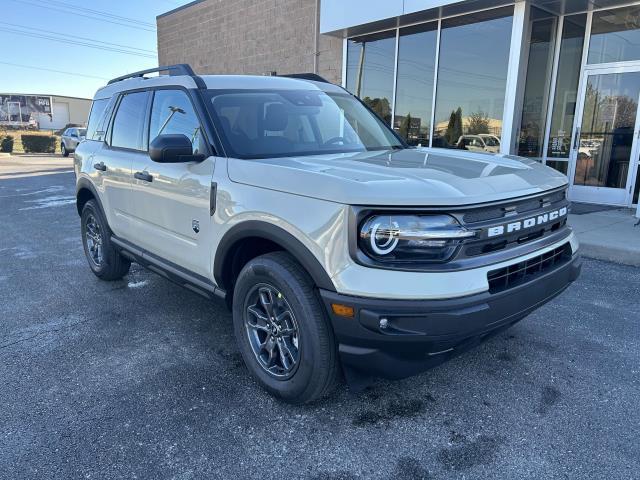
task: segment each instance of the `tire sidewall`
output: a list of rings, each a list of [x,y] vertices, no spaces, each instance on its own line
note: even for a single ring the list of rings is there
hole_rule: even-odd
[[[284,267],[274,260],[266,258],[257,258],[244,268],[237,279],[233,302],[233,319],[235,336],[242,355],[251,374],[273,394],[286,400],[293,400],[302,395],[308,387],[317,367],[322,361],[318,338],[327,332],[322,332],[318,321],[323,322],[324,318],[318,318],[320,312],[306,301],[301,301],[304,297],[304,293],[297,279]],[[298,325],[300,362],[294,375],[288,379],[283,380],[272,377],[260,366],[249,343],[244,323],[244,309],[247,295],[257,283],[270,284],[283,294],[293,311]]]
[[[87,202],[83,208],[81,218],[81,231],[83,247],[87,261],[92,271],[98,276],[104,273],[111,261],[112,263],[111,254],[112,248],[110,242],[110,231],[108,228],[101,211],[94,202],[91,200]],[[93,216],[99,224],[100,230],[102,234],[103,256],[103,260],[102,265],[98,266],[91,260],[87,246],[85,233],[86,231],[86,223],[89,215],[93,215]]]

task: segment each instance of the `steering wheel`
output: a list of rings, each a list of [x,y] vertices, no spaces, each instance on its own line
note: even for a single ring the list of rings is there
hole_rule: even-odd
[[[347,139],[345,137],[341,136],[338,136],[331,138],[323,143],[323,145],[331,145],[336,144],[340,142],[342,142],[342,144],[346,144],[347,143]]]

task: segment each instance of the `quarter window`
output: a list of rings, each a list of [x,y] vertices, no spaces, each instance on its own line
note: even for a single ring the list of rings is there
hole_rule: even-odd
[[[87,128],[87,139],[102,140],[103,131],[102,133],[101,129],[104,113],[109,101],[106,97],[105,99],[100,99],[93,101]],[[101,134],[98,134],[99,130]],[[69,132],[65,132],[66,135]]]
[[[123,96],[115,116],[112,131],[112,146],[137,150],[142,150],[142,134],[145,121],[148,92],[134,92]]]
[[[193,148],[193,154],[197,154],[206,152],[201,126],[189,97],[184,91],[178,90],[157,90],[154,95],[150,124],[150,141],[163,134],[183,134],[191,141]]]

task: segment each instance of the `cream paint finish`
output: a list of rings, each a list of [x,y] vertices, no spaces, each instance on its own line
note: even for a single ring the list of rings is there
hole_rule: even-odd
[[[470,270],[438,273],[395,271],[365,267],[355,263],[348,252],[350,205],[442,206],[470,205],[540,193],[566,185],[566,177],[533,161],[509,156],[492,156],[467,152],[422,149],[387,153],[372,153],[257,160],[244,160],[211,157],[200,163],[155,164],[144,154],[114,151],[96,141],[84,141],[76,153],[76,175],[90,180],[95,185],[113,230],[119,237],[215,282],[213,273],[215,253],[225,233],[246,221],[255,220],[281,228],[299,240],[324,268],[339,293],[372,298],[405,299],[428,299],[461,297],[488,290],[487,272],[534,257],[563,244],[566,240],[513,260]],[[210,89],[232,84],[237,88],[320,88],[318,83],[270,77],[204,77]],[[157,79],[130,79],[100,90],[96,97],[101,98],[123,89],[169,84],[190,87],[191,78],[165,77]],[[217,206],[214,216],[208,215],[211,181],[217,183]],[[132,179],[132,173],[144,170],[155,176],[151,184]],[[108,167],[107,175],[94,170],[93,164],[103,160]],[[569,238],[574,254],[579,248],[572,233]],[[196,234],[192,228],[192,220],[199,221],[200,231]]]
[[[154,176],[151,183],[133,178],[131,186],[132,212],[130,220],[132,227],[131,237],[126,239],[138,246],[193,272],[203,276],[209,276],[211,260],[211,241],[219,234],[210,221],[210,193],[216,158],[210,157],[201,162],[177,163],[170,164],[153,162],[147,155],[134,160],[133,172],[144,171]],[[192,229],[195,221],[198,225],[198,234]]]

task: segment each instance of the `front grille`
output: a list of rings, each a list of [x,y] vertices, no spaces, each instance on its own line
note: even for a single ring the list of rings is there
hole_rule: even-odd
[[[545,204],[555,204],[564,201],[566,197],[566,190],[562,190],[553,193],[542,195],[532,199],[508,202],[504,205],[486,207],[475,209],[464,214],[463,221],[466,224],[489,221],[490,220],[504,220],[505,212],[504,206],[508,206],[513,209],[512,211],[514,215],[518,215],[539,210]]]
[[[515,264],[488,272],[489,292],[493,294],[506,290],[530,281],[550,270],[567,262],[572,258],[571,245],[568,243],[560,247],[554,249],[543,254]]]

